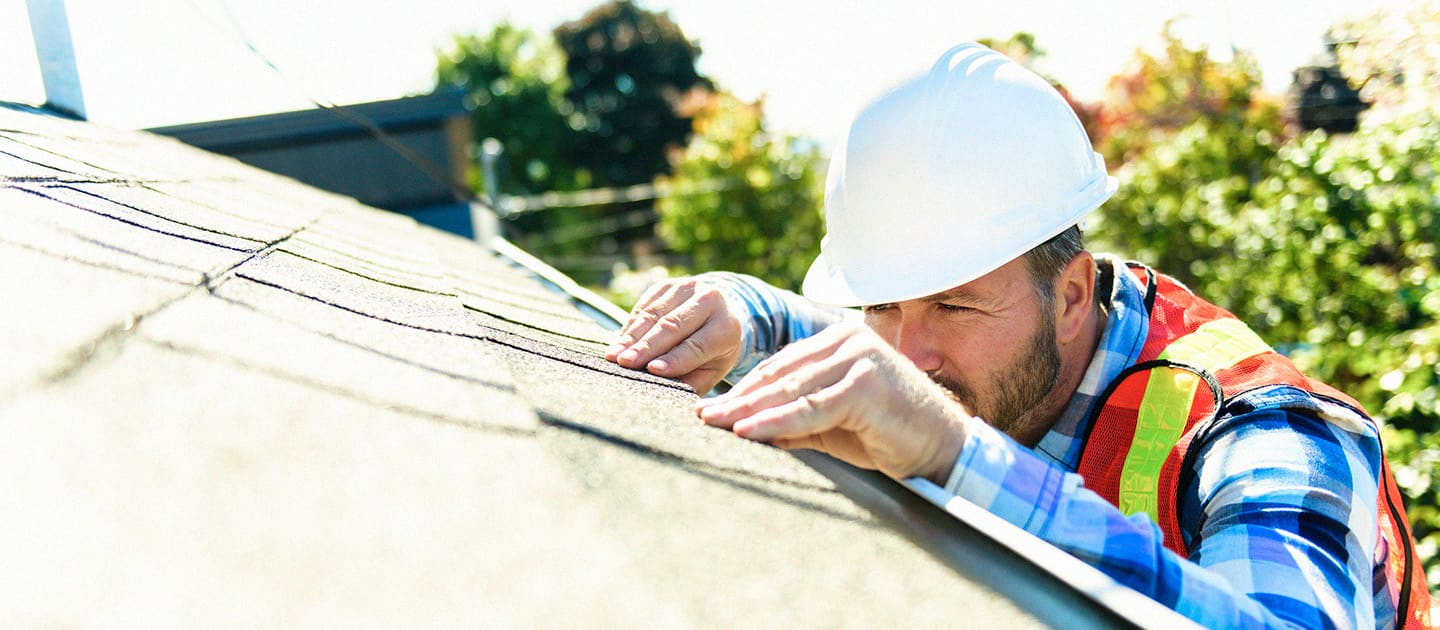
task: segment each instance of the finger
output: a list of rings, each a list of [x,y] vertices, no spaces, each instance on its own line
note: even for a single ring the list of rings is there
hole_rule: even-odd
[[[841,335],[829,334],[830,328],[817,335],[792,343],[759,364],[753,369],[724,396],[714,402],[741,397],[778,381],[797,371],[801,366],[822,361],[835,355],[837,350],[845,337]]]
[[[824,452],[833,456],[839,456],[830,452],[826,437],[827,434],[817,434],[791,438],[772,438],[766,442],[772,446],[786,450],[809,449]]]
[[[630,310],[630,314],[633,315],[642,307],[662,293],[670,290],[674,288],[679,284],[680,280],[676,279],[674,280],[663,280],[652,283],[643,291]]]
[[[842,424],[845,417],[841,387],[830,387],[821,391],[778,406],[765,409],[736,422],[732,428],[736,435],[752,440],[763,441],[785,440],[793,443],[834,430]]]
[[[651,286],[632,308],[627,320],[616,335],[616,341],[611,347],[627,347],[654,321],[649,314],[650,309],[663,305],[670,295],[674,294],[679,289],[678,284],[670,282],[662,282]]]
[[[796,438],[778,438],[770,440],[769,444],[775,447],[786,450],[807,449],[823,451],[823,441],[817,436],[807,436]]]
[[[693,295],[682,303],[660,316],[648,330],[618,355],[620,364],[630,367],[640,368],[660,356],[678,347],[712,321],[721,318],[723,309],[722,298],[713,292]],[[705,343],[715,346],[720,345],[707,335]]]
[[[728,369],[716,367],[701,367],[679,377],[680,381],[692,387],[696,394],[703,396],[714,388],[728,372]]]
[[[728,313],[721,308],[700,307],[708,312],[708,317],[696,331],[683,337],[679,342],[651,361],[646,367],[653,373],[664,376],[681,376],[727,356],[738,359],[738,347],[741,335],[739,323],[727,317]],[[657,343],[663,344],[665,340],[661,339]],[[733,364],[725,367],[727,371]]]
[[[648,302],[638,303],[633,314],[618,334],[616,340],[607,350],[606,355],[608,359],[629,367],[637,367],[642,364],[632,359],[627,360],[624,354],[640,339],[646,334],[667,314],[683,304],[693,294],[694,288],[693,283],[678,283],[661,288]]]
[[[801,402],[810,403],[805,395],[825,389],[840,381],[846,375],[848,362],[833,357],[823,361],[801,366],[791,375],[738,396],[726,395],[725,400],[696,407],[698,415],[708,424],[725,428],[732,428],[739,422],[770,410]]]

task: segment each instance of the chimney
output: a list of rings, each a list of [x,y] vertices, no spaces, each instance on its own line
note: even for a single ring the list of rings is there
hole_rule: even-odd
[[[45,108],[82,120],[87,119],[64,0],[27,0],[27,9],[42,75],[46,98]]]

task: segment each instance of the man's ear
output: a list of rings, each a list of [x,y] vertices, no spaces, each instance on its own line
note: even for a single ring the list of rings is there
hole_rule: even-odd
[[[1056,340],[1058,344],[1066,344],[1076,339],[1083,331],[1095,306],[1095,280],[1097,271],[1094,259],[1090,252],[1082,250],[1071,259],[1056,281],[1053,306],[1055,310]]]

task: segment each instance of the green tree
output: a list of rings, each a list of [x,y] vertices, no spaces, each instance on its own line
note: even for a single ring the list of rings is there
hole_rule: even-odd
[[[697,272],[720,269],[753,274],[781,287],[797,289],[818,250],[822,223],[823,171],[817,146],[793,137],[775,137],[765,133],[762,103],[747,104],[726,93],[718,93],[702,107],[695,120],[696,134],[676,164],[674,176],[661,176],[657,182],[670,188],[671,194],[659,200],[660,233],[676,251],[692,257]]]
[[[540,34],[502,22],[485,35],[457,35],[448,47],[437,52],[437,88],[458,87],[466,91],[468,104],[473,107],[471,126],[477,150],[489,139],[499,140],[503,150],[496,165],[497,191],[488,191],[478,161],[470,171],[471,187],[483,197],[492,192],[498,196],[515,196],[582,189],[594,185],[594,179],[577,157],[582,149],[577,130],[571,127],[576,112],[563,95],[569,84],[565,71],[565,54],[547,34]],[[541,258],[554,261],[588,254],[597,247],[594,238],[573,238],[607,214],[608,207],[552,208],[505,219],[505,235]],[[589,269],[566,268],[583,281],[595,281],[599,276]]]
[[[1279,104],[1258,94],[1261,76],[1251,57],[1239,52],[1230,63],[1215,62],[1204,49],[1190,49],[1167,28],[1163,33],[1165,53],[1158,56],[1138,50],[1130,70],[1111,79],[1100,115],[1100,149],[1122,182],[1119,191],[1099,210],[1095,241],[1103,246],[1153,264],[1196,289],[1209,276],[1213,259],[1242,256],[1253,235],[1242,232],[1249,218],[1241,215],[1254,196],[1254,185],[1266,176],[1285,137]],[[1220,281],[1201,294],[1224,304],[1237,289]]]
[[[500,169],[499,193],[522,194],[587,186],[591,178],[576,165],[574,133],[567,122],[573,110],[563,96],[567,85],[564,70],[565,57],[550,39],[503,22],[484,35],[456,35],[447,48],[437,51],[436,88],[457,87],[466,91],[468,103],[473,107],[472,128],[476,148],[489,138],[500,140],[504,149],[504,168]],[[475,191],[488,192],[478,170],[471,177]]]
[[[669,172],[668,153],[683,149],[691,132],[691,121],[684,108],[696,91],[708,91],[712,84],[694,68],[701,51],[666,14],[647,11],[626,0],[613,0],[591,10],[581,18],[555,28],[555,39],[565,52],[568,87],[563,94],[573,109],[569,124],[578,132],[576,160],[595,174],[597,182],[604,185],[628,185],[649,182],[658,174]]]
[[[1096,130],[1097,148],[1112,166],[1125,163],[1142,153],[1152,144],[1195,122],[1203,121],[1241,127],[1258,125],[1268,130],[1270,119],[1278,114],[1280,103],[1259,93],[1261,75],[1254,57],[1243,51],[1236,51],[1231,62],[1221,62],[1212,58],[1207,49],[1188,47],[1171,29],[1168,22],[1161,34],[1165,49],[1158,56],[1139,49],[1129,67],[1108,82]]]
[[[1314,133],[1284,150],[1274,176],[1261,183],[1258,202],[1276,210],[1272,220],[1294,227],[1280,232],[1263,263],[1261,277],[1303,279],[1288,286],[1255,287],[1271,293],[1264,307],[1281,315],[1272,334],[1297,344],[1296,361],[1358,399],[1384,423],[1386,449],[1407,500],[1412,525],[1429,568],[1432,587],[1440,583],[1440,509],[1440,309],[1440,176],[1440,117],[1433,111],[1362,125],[1355,135],[1341,139]]]
[[[1368,396],[1384,401],[1383,412],[1389,421],[1386,448],[1396,469],[1397,481],[1409,498],[1409,514],[1428,568],[1431,591],[1440,587],[1440,408],[1440,281],[1435,278],[1440,255],[1440,121],[1440,1],[1412,0],[1343,23],[1332,29],[1341,43],[1336,50],[1342,72],[1372,106],[1361,118],[1360,134],[1349,143],[1341,143],[1315,164],[1330,173],[1329,181],[1345,183],[1355,190],[1339,190],[1348,198],[1359,196],[1368,212],[1362,216],[1366,226],[1363,257],[1380,267],[1377,280],[1383,282],[1376,293],[1391,318],[1350,340],[1354,356],[1328,355],[1320,358],[1336,372],[1353,372]],[[1356,369],[1345,363],[1352,358]]]

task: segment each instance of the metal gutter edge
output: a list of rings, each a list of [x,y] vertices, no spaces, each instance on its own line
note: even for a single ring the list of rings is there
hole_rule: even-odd
[[[617,331],[628,318],[629,314],[604,298],[580,285],[560,272],[502,237],[496,236],[489,241],[489,245],[496,254],[503,256],[532,272],[542,280],[570,297],[593,318],[607,328]]]
[[[796,458],[833,481],[841,493],[872,512],[957,573],[984,584],[1024,608],[1049,626],[1063,628],[1200,628],[1197,624],[1143,595],[1119,583],[1084,562],[963,499],[951,500],[941,489],[928,481],[910,480],[902,484],[878,472],[860,469],[815,451],[795,451]]]

